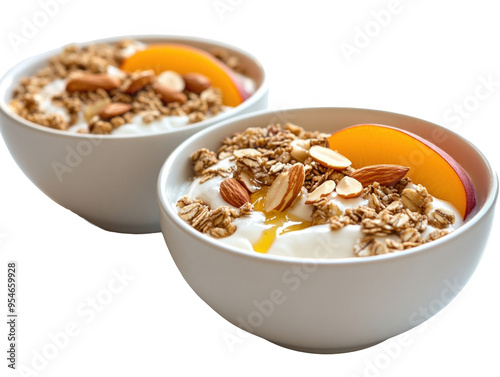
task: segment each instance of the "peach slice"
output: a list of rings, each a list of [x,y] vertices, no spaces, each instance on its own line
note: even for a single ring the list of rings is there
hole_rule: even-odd
[[[249,97],[249,95],[232,70],[209,53],[197,48],[185,45],[171,44],[162,44],[160,45],[151,45],[127,58],[122,64],[121,69],[125,71],[132,72],[150,69],[154,71],[157,75],[168,70],[174,71],[181,75],[196,73],[207,76],[210,80],[212,85],[222,91],[224,104],[233,107],[237,106]]]
[[[465,219],[475,206],[476,202],[476,193],[473,183],[463,168],[450,155],[434,144],[417,135],[407,131],[389,126],[370,124],[364,124],[345,128],[331,135],[328,139],[330,148],[344,155],[352,161],[353,167],[357,168],[378,164],[397,164],[411,167],[407,175],[416,183],[420,183],[428,189],[429,193],[437,198],[447,201],[453,204]]]

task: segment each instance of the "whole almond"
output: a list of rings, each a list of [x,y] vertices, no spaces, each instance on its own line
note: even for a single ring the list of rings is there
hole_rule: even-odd
[[[242,185],[239,181],[234,178],[228,178],[221,182],[220,189],[220,193],[222,197],[225,201],[231,205],[239,208],[243,205],[250,202],[249,192]]]
[[[132,105],[124,103],[111,103],[106,105],[98,112],[98,114],[102,120],[106,120],[110,119],[114,117],[122,115],[132,109]]]
[[[120,80],[116,77],[111,76],[104,74],[93,74],[91,75],[84,75],[73,78],[68,81],[66,87],[66,91],[70,93],[74,92],[83,91],[95,91],[99,89],[103,89],[107,91],[118,88],[121,84]]]
[[[343,170],[351,165],[351,161],[344,156],[337,152],[327,148],[320,146],[316,145],[309,148],[309,154],[312,158],[323,166],[339,170]]]
[[[206,76],[199,73],[188,73],[182,76],[185,83],[186,89],[197,94],[201,94],[206,89],[210,88],[211,84],[210,79]]]
[[[336,186],[336,191],[339,196],[343,198],[352,198],[359,197],[363,191],[363,187],[361,183],[357,180],[353,178],[348,176],[344,176]]]
[[[399,182],[406,174],[410,168],[404,166],[389,164],[380,164],[378,165],[372,165],[361,168],[354,171],[350,176],[358,180],[365,187],[376,182],[382,185],[387,186],[392,186]]]
[[[305,172],[304,165],[297,163],[291,167],[288,171],[283,172],[278,175],[270,187],[264,200],[264,211],[268,212],[275,211],[281,212],[285,210],[290,206],[301,191],[305,178]]]
[[[184,93],[175,91],[157,82],[153,84],[153,89],[155,92],[165,104],[173,103],[174,102],[179,102],[181,105],[187,101],[187,97]]]
[[[128,86],[124,89],[124,93],[129,94],[131,95],[136,93],[142,89],[147,85],[152,83],[153,82],[155,77],[154,75],[154,71],[153,71],[147,70],[149,71],[140,72],[142,73],[134,77],[132,77],[132,80]]]

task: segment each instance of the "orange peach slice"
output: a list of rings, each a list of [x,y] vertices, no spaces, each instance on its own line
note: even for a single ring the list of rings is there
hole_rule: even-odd
[[[407,175],[416,183],[419,183],[426,187],[432,196],[452,203],[465,219],[474,207],[476,203],[476,193],[473,183],[463,168],[450,155],[434,144],[423,138],[410,132],[389,126],[369,124],[364,124],[345,128],[331,135],[328,139],[330,148],[335,150],[349,158],[355,168],[378,164],[397,164],[411,167]]]
[[[151,45],[129,57],[122,64],[121,69],[125,71],[132,72],[150,69],[154,71],[157,75],[168,70],[174,71],[181,75],[193,73],[198,73],[207,76],[213,86],[220,89],[223,94],[223,104],[234,107],[240,104],[250,96],[244,89],[243,86],[233,72],[223,63],[207,52],[190,46],[173,44],[163,44],[161,45]]]

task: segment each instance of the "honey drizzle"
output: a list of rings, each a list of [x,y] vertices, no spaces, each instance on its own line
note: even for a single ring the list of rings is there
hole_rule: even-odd
[[[262,189],[252,194],[251,195],[251,201],[253,205],[253,209],[264,214],[265,218],[264,225],[271,225],[271,227],[263,231],[260,238],[252,245],[255,251],[262,253],[267,253],[277,236],[290,232],[304,229],[312,226],[310,221],[303,220],[294,215],[283,212],[276,212],[278,211],[268,212],[264,212],[264,198],[268,190],[268,187],[263,187]]]

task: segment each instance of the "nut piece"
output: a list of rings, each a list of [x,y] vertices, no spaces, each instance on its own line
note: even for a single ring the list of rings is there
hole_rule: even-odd
[[[305,178],[305,172],[304,165],[297,163],[291,167],[288,171],[283,172],[278,175],[270,187],[264,200],[264,211],[268,212],[275,211],[281,212],[287,209],[292,203],[301,191]]]
[[[177,92],[182,92],[185,88],[185,83],[181,75],[174,71],[168,70],[161,73],[157,78],[157,82],[163,86]]]
[[[356,170],[350,174],[351,177],[356,179],[365,187],[376,182],[384,186],[392,186],[399,182],[406,174],[410,168],[404,166],[389,164],[381,164],[379,165],[373,165],[364,167]]]
[[[103,89],[107,91],[118,88],[121,84],[120,80],[116,77],[111,76],[104,74],[93,74],[91,75],[84,75],[76,77],[68,81],[66,87],[66,91],[70,93],[74,92],[83,91],[95,91],[99,89]]]
[[[234,178],[228,178],[221,182],[220,189],[220,193],[222,197],[226,202],[235,207],[239,208],[245,204],[250,202],[250,198],[247,190]]]
[[[256,149],[252,148],[244,148],[242,149],[237,149],[233,151],[233,155],[237,158],[249,157],[253,157],[262,155],[263,154]]]
[[[250,176],[250,175],[245,172],[241,172],[237,178],[238,181],[251,193],[253,193],[259,190],[260,188],[258,185],[253,182]]]
[[[168,104],[174,102],[178,102],[181,104],[185,103],[187,101],[187,97],[184,93],[171,90],[170,88],[164,86],[157,82],[153,84],[153,89],[155,92],[165,104]]]
[[[354,198],[360,196],[363,190],[363,185],[357,180],[348,176],[346,176],[341,179],[336,188],[336,191],[339,196],[343,198]]]
[[[154,80],[154,71],[150,70],[146,71],[142,71],[138,76],[134,77],[129,85],[124,89],[124,93],[131,95],[135,94],[136,93],[142,89],[147,85],[152,83]]]
[[[113,118],[113,117],[122,115],[132,109],[132,105],[124,103],[118,103],[120,102],[116,103],[111,103],[104,106],[98,113],[101,119],[107,120]]]
[[[201,74],[197,73],[188,73],[182,76],[184,80],[186,89],[199,95],[205,90],[212,86],[209,78]]]
[[[322,198],[327,196],[331,194],[334,190],[336,185],[334,181],[332,180],[328,180],[324,182],[308,195],[305,204],[311,204],[316,202]]]
[[[89,104],[85,106],[84,111],[84,115],[86,122],[90,122],[91,118],[92,118],[100,112],[100,110],[110,103],[110,99],[108,98],[104,98],[106,99],[101,99]]]
[[[310,148],[309,154],[312,158],[323,166],[339,170],[343,170],[351,165],[351,161],[344,156],[337,152],[327,148],[321,146],[315,145]]]
[[[303,162],[309,157],[310,141],[309,139],[296,139],[291,142],[292,150],[290,154],[293,158],[300,162]]]

